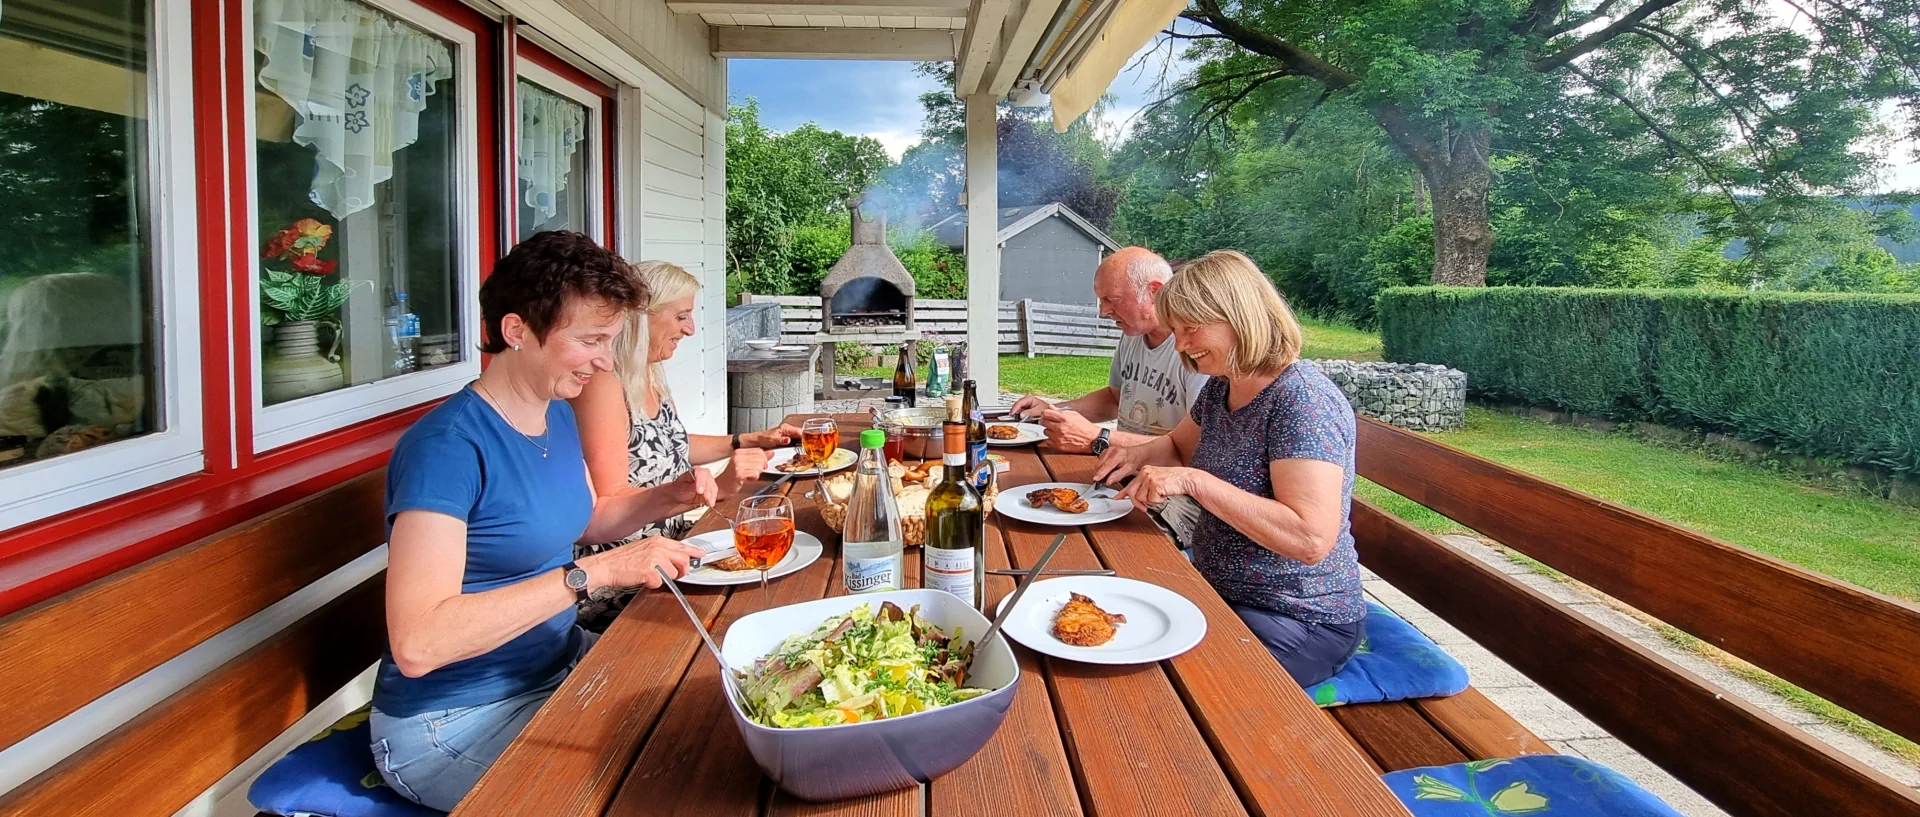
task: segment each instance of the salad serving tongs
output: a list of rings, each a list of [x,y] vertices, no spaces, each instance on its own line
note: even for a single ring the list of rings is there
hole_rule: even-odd
[[[733,697],[743,705],[746,699],[743,691],[739,688],[738,681],[709,632],[673,579],[663,568],[656,566],[656,570],[661,576],[666,586],[674,595],[700,635],[706,647],[719,665],[724,680]]]
[[[1058,535],[1031,568],[1022,572],[1021,578],[1016,579],[1018,585],[1012,595],[1005,601],[986,632],[975,646],[975,654],[985,647],[999,631],[1017,605],[1025,591],[1044,570],[1049,561],[1068,536],[1063,533]]]

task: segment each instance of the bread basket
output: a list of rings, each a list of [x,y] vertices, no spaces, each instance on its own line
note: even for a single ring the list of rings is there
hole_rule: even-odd
[[[896,461],[890,465],[895,495],[901,506],[903,544],[908,546],[923,545],[926,540],[925,498],[930,489],[943,478],[942,468],[936,464],[928,470],[928,475],[924,485],[905,482],[908,469]],[[853,484],[854,472],[850,470],[821,479],[814,490],[832,492],[825,499],[815,494],[824,521],[836,533],[843,531],[846,515],[846,505]],[[983,499],[985,510],[991,514],[998,492],[997,481],[989,487]]]

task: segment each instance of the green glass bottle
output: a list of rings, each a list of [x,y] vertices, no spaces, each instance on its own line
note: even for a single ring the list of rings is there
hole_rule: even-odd
[[[985,613],[985,509],[979,492],[974,489],[968,467],[967,426],[962,414],[960,395],[947,398],[948,420],[943,426],[943,478],[932,491],[926,503],[927,540],[923,549],[923,586],[951,593]]]

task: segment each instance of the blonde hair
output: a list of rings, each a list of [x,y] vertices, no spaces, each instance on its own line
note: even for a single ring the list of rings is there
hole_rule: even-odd
[[[651,392],[664,404],[670,397],[662,363],[650,363],[650,317],[666,305],[696,293],[700,287],[698,279],[679,266],[664,261],[644,261],[632,265],[636,276],[644,285],[647,299],[641,307],[628,312],[614,348],[615,373],[621,382],[630,415],[639,416],[647,394]]]
[[[1298,360],[1303,343],[1302,330],[1287,302],[1248,256],[1235,250],[1217,250],[1184,264],[1156,296],[1156,309],[1162,321],[1172,327],[1193,327],[1225,322],[1237,337],[1236,348],[1229,354],[1228,369],[1234,375],[1277,375]],[[1192,359],[1182,352],[1182,360],[1189,369],[1195,368]]]

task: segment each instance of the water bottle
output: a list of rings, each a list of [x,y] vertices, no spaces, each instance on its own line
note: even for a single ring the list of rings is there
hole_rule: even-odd
[[[390,345],[390,376],[410,373],[416,369],[415,347],[419,333],[418,318],[409,311],[406,292],[395,292],[393,303],[387,307],[386,322]]]
[[[868,428],[859,435],[861,448],[843,530],[843,573],[845,589],[852,594],[904,589],[903,540],[900,515],[884,453],[885,430]]]

